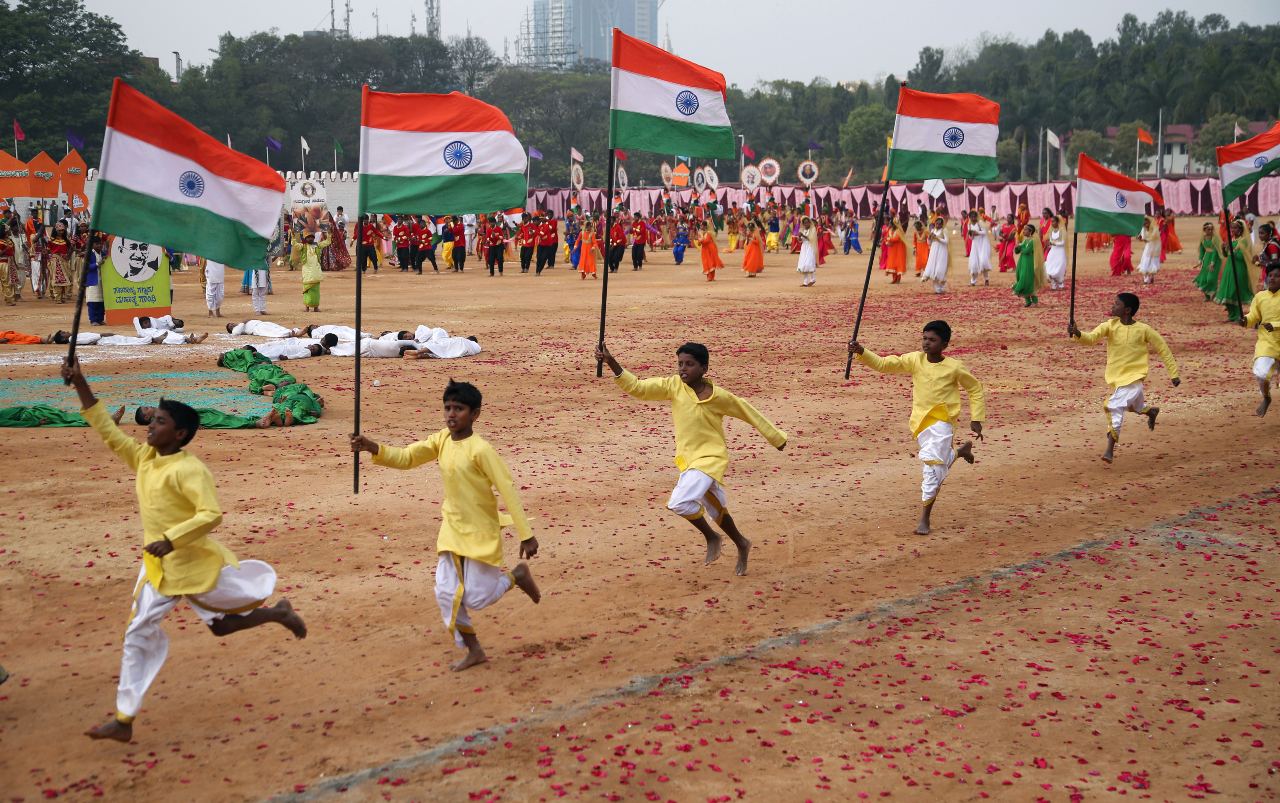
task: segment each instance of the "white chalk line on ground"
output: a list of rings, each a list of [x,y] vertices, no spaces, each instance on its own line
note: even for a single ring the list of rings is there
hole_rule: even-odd
[[[843,618],[825,621],[759,642],[745,649],[669,672],[635,677],[621,686],[594,694],[583,700],[554,707],[514,723],[492,726],[453,738],[429,749],[381,764],[330,778],[317,779],[302,792],[277,795],[267,799],[267,803],[302,803],[344,793],[356,787],[395,773],[419,771],[455,755],[460,751],[516,731],[527,731],[533,727],[580,718],[598,707],[618,700],[647,694],[670,678],[681,675],[701,675],[710,670],[742,661],[770,651],[797,646],[816,637],[830,636],[854,625],[901,615],[906,610],[977,585],[999,580],[1083,553],[1089,553],[1116,542],[1139,538],[1161,542],[1171,549],[1175,540],[1186,544],[1207,545],[1212,541],[1217,546],[1235,549],[1242,546],[1192,529],[1187,525],[1203,519],[1204,514],[1231,507],[1234,503],[1279,494],[1280,484],[1264,491],[1244,494],[1194,509],[1168,520],[1153,523],[1140,532],[1124,531],[1110,538],[1088,540],[1046,556],[962,578],[911,597],[895,599]]]

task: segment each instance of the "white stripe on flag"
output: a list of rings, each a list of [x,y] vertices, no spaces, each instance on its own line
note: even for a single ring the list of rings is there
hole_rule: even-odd
[[[719,92],[699,87],[689,87],[616,68],[612,72],[612,90],[611,109],[639,113],[691,124],[728,127],[730,122],[723,98]]]
[[[1265,167],[1267,163],[1280,157],[1280,144],[1264,151],[1254,154],[1242,159],[1221,165],[1220,172],[1222,184],[1227,185],[1243,177],[1261,170]]]
[[[217,215],[239,221],[262,237],[270,238],[274,231],[285,195],[283,191],[272,190],[223,178],[198,163],[115,130],[107,128],[102,151],[109,157],[103,160],[99,179],[167,202],[203,208]],[[193,196],[185,193],[182,188],[191,186],[181,180],[189,172],[194,173],[202,183],[198,194]]]
[[[362,127],[360,171],[367,174],[411,177],[486,174],[524,173],[528,162],[523,145],[508,131],[458,132],[416,132]]]
[[[1076,206],[1096,209],[1107,213],[1144,215],[1146,205],[1152,202],[1152,195],[1130,190],[1121,190],[1113,186],[1080,179],[1078,183],[1078,196],[1076,200]]]
[[[900,115],[897,121],[893,146],[895,150],[926,151],[944,154],[991,157],[995,157],[999,132],[998,125],[954,121],[934,118],[923,118]]]

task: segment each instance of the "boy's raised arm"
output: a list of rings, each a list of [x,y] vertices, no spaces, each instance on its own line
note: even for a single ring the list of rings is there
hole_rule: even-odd
[[[123,433],[94,394],[82,372],[78,359],[74,359],[69,362],[64,362],[61,371],[62,378],[76,389],[82,409],[81,414],[102,438],[107,447],[123,459],[129,467],[136,470],[147,447]]]

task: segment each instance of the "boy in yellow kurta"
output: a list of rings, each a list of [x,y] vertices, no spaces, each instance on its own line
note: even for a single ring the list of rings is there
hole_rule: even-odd
[[[1160,334],[1151,327],[1133,320],[1141,304],[1137,295],[1125,292],[1118,294],[1111,310],[1111,318],[1087,333],[1081,333],[1073,320],[1068,324],[1069,335],[1084,345],[1092,345],[1103,339],[1107,344],[1107,362],[1104,377],[1112,392],[1104,404],[1108,419],[1107,446],[1101,458],[1111,464],[1125,412],[1132,411],[1148,417],[1148,428],[1154,430],[1160,407],[1146,405],[1143,384],[1149,372],[1149,346],[1158,352],[1175,388],[1180,382],[1178,368],[1170,348]]]
[[[914,533],[925,536],[931,532],[931,513],[941,486],[957,456],[969,463],[974,463],[973,441],[966,441],[957,449],[954,445],[954,424],[959,418],[961,410],[960,388],[969,395],[971,430],[981,441],[985,416],[984,387],[968,370],[962,362],[943,354],[953,334],[946,321],[936,320],[924,325],[922,335],[922,351],[884,357],[864,348],[858,341],[851,341],[849,347],[861,363],[882,373],[911,375],[913,380],[913,400],[910,427],[920,447],[918,456],[922,463],[922,513]]]
[[[274,589],[276,574],[267,563],[249,560],[238,562],[232,553],[208,535],[223,519],[210,472],[199,459],[183,450],[200,427],[197,412],[183,403],[162,399],[150,422],[145,445],[126,436],[90,388],[76,360],[62,366],[62,379],[75,387],[82,406],[82,415],[106,443],[137,475],[136,488],[142,522],[144,548],[143,563],[134,592],[133,611],[125,633],[115,718],[85,733],[92,738],[128,742],[132,737],[132,725],[146,692],[166,659],[168,642],[160,624],[165,616],[184,597],[214,635],[222,636],[272,622],[285,626],[298,638],[305,638],[307,626],[285,598],[272,607],[262,607]]]
[[[1253,367],[1253,373],[1259,384],[1262,400],[1256,412],[1259,417],[1265,415],[1271,402],[1270,386],[1278,371],[1277,367],[1280,362],[1280,265],[1273,265],[1268,268],[1266,276],[1266,289],[1254,295],[1244,325],[1258,330]]]
[[[747,402],[704,379],[709,363],[709,350],[700,343],[686,343],[677,349],[677,375],[641,380],[622,367],[602,343],[596,349],[596,360],[607,362],[620,388],[640,400],[671,401],[676,443],[676,465],[682,473],[666,507],[688,520],[704,535],[707,545],[705,564],[710,564],[720,556],[722,537],[707,521],[708,512],[738,549],[735,573],[740,576],[746,574],[751,542],[742,535],[728,511],[723,483],[728,464],[728,455],[723,426],[724,416],[730,416],[749,423],[780,451],[786,446],[787,436]]]
[[[405,448],[383,446],[362,435],[351,435],[351,450],[370,452],[376,465],[408,470],[433,461],[439,464],[444,490],[441,525],[438,536],[435,594],[445,624],[458,646],[467,648],[467,655],[451,667],[457,672],[487,661],[468,612],[490,606],[516,585],[538,604],[541,594],[526,563],[521,562],[510,572],[502,572],[502,526],[514,526],[520,538],[519,558],[532,558],[538,552],[538,542],[533,536],[508,467],[486,440],[474,434],[473,426],[481,411],[482,395],[471,383],[449,382],[443,397],[445,428]],[[493,491],[496,487],[510,515],[500,516]]]

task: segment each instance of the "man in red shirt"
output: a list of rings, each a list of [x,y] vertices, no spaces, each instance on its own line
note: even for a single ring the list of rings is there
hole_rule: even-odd
[[[452,233],[454,246],[452,250],[453,262],[453,269],[458,272],[462,272],[465,266],[466,252],[465,226],[461,215],[454,215],[451,220],[450,228]]]
[[[548,213],[543,213],[546,217],[538,224],[537,255],[536,274],[540,275],[545,268],[553,266],[555,251],[558,240],[558,225],[554,218]]]
[[[364,247],[360,267],[361,272],[366,272],[368,264],[371,260],[375,274],[379,271],[378,253],[383,237],[372,216],[369,216],[364,224],[361,239]]]
[[[439,272],[434,252],[434,233],[431,225],[424,216],[418,216],[413,227],[414,245],[413,243],[414,252],[413,257],[415,269],[418,274],[422,274],[422,264],[424,259],[430,261],[434,272]]]
[[[537,243],[537,225],[533,223],[529,212],[522,213],[521,221],[517,234],[517,244],[520,250],[519,255],[522,273],[528,273]]]
[[[645,250],[649,233],[648,228],[640,213],[636,212],[633,216],[633,220],[630,229],[630,233],[632,240],[632,247],[631,254],[633,265],[633,270],[637,271],[641,269],[645,259]]]
[[[615,219],[609,232],[607,265],[610,272],[617,272],[625,253],[627,242],[627,236],[622,220]]]
[[[498,275],[502,275],[505,251],[505,228],[502,223],[500,214],[494,214],[491,218],[484,220],[482,237],[485,248],[486,263],[491,277],[495,275],[494,270],[496,265]]]
[[[408,272],[412,266],[411,248],[412,238],[412,230],[409,224],[409,217],[403,215],[398,217],[392,230],[392,235],[401,272]]]

